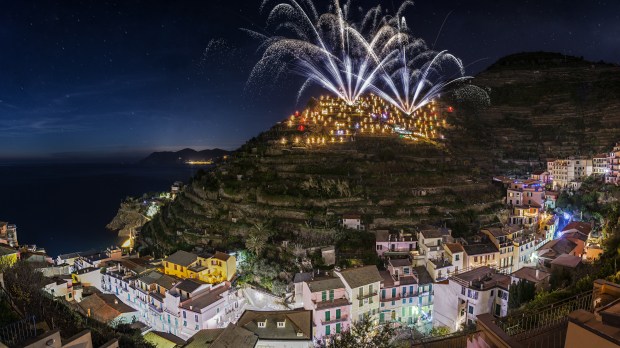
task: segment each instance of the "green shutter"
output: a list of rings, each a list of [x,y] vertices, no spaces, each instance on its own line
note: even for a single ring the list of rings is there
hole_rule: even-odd
[[[336,312],[336,319],[340,319],[341,315],[341,309],[337,309]]]
[[[340,333],[341,331],[341,325],[342,324],[338,323],[336,325],[336,333]]]
[[[328,324],[325,328],[325,334],[326,336],[330,335],[330,327]]]
[[[334,299],[334,290],[332,290],[334,289],[330,290],[329,295],[331,301],[335,300]]]
[[[325,311],[325,319],[326,323],[328,321],[330,321],[330,311]]]
[[[324,291],[322,293],[322,301],[326,301],[327,297],[327,293],[328,292]]]

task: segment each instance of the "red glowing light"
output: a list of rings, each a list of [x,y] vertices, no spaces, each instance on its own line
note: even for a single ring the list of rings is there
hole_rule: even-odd
[[[297,129],[300,131],[304,131],[305,129],[306,128],[302,125],[299,125]]]
[[[455,110],[454,109],[452,106],[449,106],[447,109],[448,112],[451,113]]]

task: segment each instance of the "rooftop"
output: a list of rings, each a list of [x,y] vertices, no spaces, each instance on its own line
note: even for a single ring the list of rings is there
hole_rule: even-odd
[[[442,238],[443,236],[447,236],[451,234],[451,233],[450,229],[445,228],[441,227],[443,228],[427,229],[420,231],[420,234],[425,238]]]
[[[303,340],[305,341],[312,340],[312,311],[308,310],[261,311],[246,310],[237,322],[237,326],[242,327],[256,334],[260,339],[267,340]],[[285,322],[284,327],[277,327],[277,322]],[[265,323],[265,327],[258,327],[259,322]]]
[[[339,277],[329,277],[327,278],[318,278],[307,282],[309,288],[311,292],[318,292],[335,289],[345,288],[345,287],[342,281]]]
[[[201,330],[194,335],[189,341],[185,348],[211,347],[218,348],[254,348],[259,338],[256,334],[234,324],[230,324],[224,329],[213,329]]]
[[[511,276],[520,279],[526,280],[535,283],[542,281],[547,278],[550,277],[550,273],[542,270],[538,270],[533,267],[524,267],[512,273]]]
[[[218,251],[217,250],[213,257],[214,258],[223,261],[227,261],[231,256],[231,255]]]
[[[191,293],[206,283],[202,282],[198,280],[190,279],[184,279],[176,285],[176,289],[182,290],[188,293]]]
[[[500,287],[504,289],[508,289],[511,282],[510,276],[498,273],[493,269],[486,266],[482,266],[469,271],[458,274],[449,278],[457,282],[473,289],[486,290],[496,287]]]
[[[223,298],[221,295],[231,287],[225,283],[221,285],[204,292],[181,303],[180,307],[189,310],[196,312],[200,312],[200,310],[205,308],[209,306]]]
[[[120,301],[116,295],[112,294],[105,294],[96,293],[83,298],[81,302],[78,303],[79,306],[87,316],[90,310],[90,316],[95,319],[102,322],[107,323],[113,320],[120,315],[126,313],[136,312],[136,310]]]
[[[189,266],[197,260],[197,255],[181,250],[180,250],[164,259],[164,261],[165,261],[185,267]]]
[[[560,255],[552,261],[551,262],[552,265],[562,266],[563,267],[574,268],[581,264],[582,260],[580,257],[572,255],[566,254],[562,254],[564,255]]]
[[[397,267],[410,266],[412,265],[412,263],[408,258],[404,258],[402,259],[391,259],[387,262],[393,267]]]
[[[342,278],[346,281],[351,288],[356,288],[376,282],[380,282],[382,278],[376,266],[363,266],[365,267],[352,268],[346,269],[341,271]]]
[[[592,226],[590,223],[573,221],[568,224],[563,228],[562,232],[571,230],[573,229],[578,231],[586,235],[590,235],[589,234],[592,230]]]
[[[465,251],[465,253],[469,256],[494,253],[499,252],[498,248],[494,245],[489,243],[487,244],[474,244],[464,245],[463,247]]]
[[[418,284],[422,285],[429,284],[433,283],[433,280],[431,276],[427,270],[426,267],[422,266],[418,266],[414,268],[414,274],[418,281]]]
[[[447,243],[443,244],[449,249],[451,253],[465,252],[463,246],[459,243]]]

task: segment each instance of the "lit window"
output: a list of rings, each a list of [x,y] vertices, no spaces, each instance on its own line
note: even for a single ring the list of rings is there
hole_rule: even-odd
[[[280,328],[284,328],[285,326],[285,322],[277,322],[277,327]]]
[[[261,328],[265,328],[266,326],[266,321],[262,322],[258,322],[258,327]]]

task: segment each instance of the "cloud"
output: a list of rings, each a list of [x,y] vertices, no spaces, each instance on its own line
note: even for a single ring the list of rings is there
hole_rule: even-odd
[[[70,119],[52,118],[38,118],[34,119],[14,119],[4,120],[0,119],[0,137],[7,137],[40,135],[54,133],[74,132],[91,130],[91,128],[79,123],[79,119],[74,118]]]

